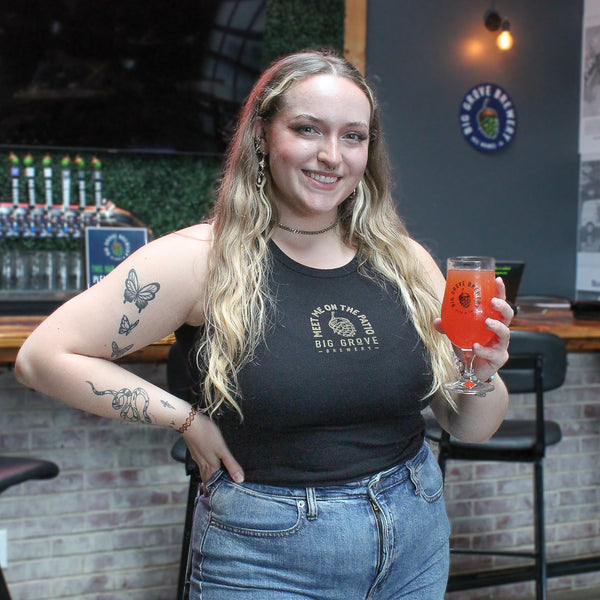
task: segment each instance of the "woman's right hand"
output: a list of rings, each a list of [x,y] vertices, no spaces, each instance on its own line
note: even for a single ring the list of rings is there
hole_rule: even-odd
[[[220,431],[216,424],[203,414],[198,413],[188,429],[184,432],[183,436],[192,458],[199,468],[201,479],[204,483],[208,482],[217,471],[224,468],[236,483],[242,483],[244,479],[243,469],[230,452]]]

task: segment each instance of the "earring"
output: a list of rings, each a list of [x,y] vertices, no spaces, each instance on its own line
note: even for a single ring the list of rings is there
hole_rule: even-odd
[[[254,140],[255,150],[257,155],[258,161],[258,170],[256,182],[257,189],[262,190],[265,184],[266,180],[264,171],[265,167],[265,156],[262,152],[260,144],[260,137],[256,137]]]

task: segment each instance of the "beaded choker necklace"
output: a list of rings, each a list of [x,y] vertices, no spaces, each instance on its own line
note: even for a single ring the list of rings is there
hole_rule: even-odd
[[[337,219],[335,222],[328,226],[322,229],[318,230],[303,230],[290,227],[285,225],[281,223],[278,223],[278,227],[282,229],[290,232],[295,234],[308,235],[316,235],[324,233],[329,231],[333,229],[337,226],[338,222]]]

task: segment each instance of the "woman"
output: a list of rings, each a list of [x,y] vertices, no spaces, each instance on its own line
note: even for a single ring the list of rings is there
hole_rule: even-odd
[[[442,385],[456,376],[455,358],[438,318],[445,278],[428,252],[409,237],[394,209],[377,104],[362,76],[344,60],[327,53],[304,52],[276,61],[257,82],[243,110],[229,153],[213,219],[154,241],[131,256],[110,275],[57,310],[31,335],[19,353],[15,370],[22,383],[94,414],[170,427],[182,433],[205,484],[195,512],[192,598],[217,599],[443,599],[448,566],[448,522],[444,511],[441,474],[425,442],[421,410],[429,404],[443,427],[464,441],[486,441],[495,431],[507,410],[507,392],[498,376],[488,397],[448,396]],[[151,343],[174,331],[194,350],[191,365],[198,383],[198,405],[194,407],[124,370],[110,360]],[[486,324],[496,337],[486,347],[475,346],[477,377],[488,380],[506,362],[511,314],[500,279],[493,305],[501,317]]]

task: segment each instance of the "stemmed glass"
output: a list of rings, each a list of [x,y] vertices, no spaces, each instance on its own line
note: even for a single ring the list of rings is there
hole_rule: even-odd
[[[446,284],[441,313],[442,325],[447,336],[454,345],[461,349],[464,357],[464,369],[459,380],[446,385],[445,388],[458,393],[484,395],[495,388],[491,383],[478,380],[473,369],[474,355],[473,344],[477,342],[483,345],[487,344],[495,334],[486,328],[485,321],[487,317],[498,318],[498,313],[491,308],[491,300],[496,294],[495,271],[495,262],[493,257],[460,256],[447,259],[447,269]]]

